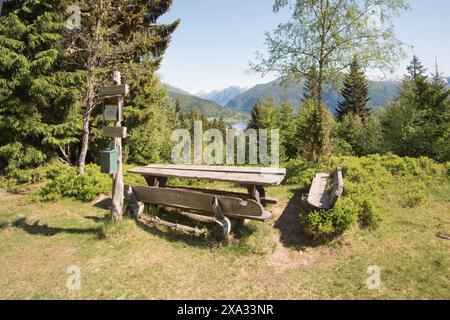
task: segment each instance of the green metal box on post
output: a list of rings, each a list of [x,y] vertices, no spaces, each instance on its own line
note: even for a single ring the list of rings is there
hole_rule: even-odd
[[[108,148],[101,151],[100,150],[100,154],[101,172],[107,174],[115,174],[117,171],[117,151],[113,148]]]

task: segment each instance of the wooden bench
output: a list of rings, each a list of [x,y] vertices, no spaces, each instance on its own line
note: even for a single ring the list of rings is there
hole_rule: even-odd
[[[141,217],[144,207],[143,203],[166,206],[194,211],[200,214],[213,216],[216,220],[221,238],[229,234],[232,226],[232,221],[242,221],[246,220],[267,221],[272,215],[263,208],[268,203],[276,203],[276,199],[266,198],[265,187],[280,185],[286,176],[286,169],[270,168],[236,167],[218,166],[190,166],[155,164],[129,170],[129,173],[143,175],[149,187],[137,186],[125,186],[125,197],[132,202],[133,214],[137,217]],[[174,178],[231,182],[247,188],[248,194],[211,190],[165,187],[169,178]]]
[[[307,200],[308,205],[314,209],[323,209],[328,210],[333,208],[338,200],[342,196],[344,189],[344,183],[341,168],[337,168],[333,175],[323,173],[319,173],[314,177]],[[331,179],[333,183],[331,192],[327,192]]]

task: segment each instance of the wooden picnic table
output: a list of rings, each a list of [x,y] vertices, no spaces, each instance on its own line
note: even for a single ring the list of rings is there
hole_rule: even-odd
[[[240,220],[251,219],[249,220],[266,221],[271,217],[270,212],[264,210],[263,206],[269,203],[276,203],[276,199],[266,197],[265,187],[280,185],[286,176],[286,170],[281,168],[232,167],[228,166],[205,166],[152,164],[147,166],[131,169],[129,173],[142,175],[146,180],[149,187],[127,186],[127,197],[136,203],[140,202],[163,205],[202,212],[211,212],[221,224],[230,224],[223,222],[229,219]],[[248,194],[234,193],[225,191],[166,187],[166,183],[169,178],[228,182],[240,185],[247,189]],[[231,226],[224,226],[225,234],[229,233]]]
[[[244,167],[218,166],[195,166],[171,165],[154,164],[129,170],[130,173],[143,175],[150,187],[161,187],[165,185],[168,178],[175,178],[199,180],[220,181],[233,183],[241,185],[247,188],[250,194],[256,201],[261,202],[261,198],[265,198],[265,187],[270,186],[277,186],[281,184],[285,177],[286,173],[286,169],[282,168],[266,168]]]

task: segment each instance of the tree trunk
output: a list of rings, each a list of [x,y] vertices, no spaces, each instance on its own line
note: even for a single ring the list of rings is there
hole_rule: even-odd
[[[114,222],[118,222],[122,220],[123,215],[124,195],[123,165],[122,158],[122,138],[115,138],[114,141],[115,149],[117,152],[117,171],[113,177],[112,204],[111,211],[111,215]],[[115,125],[117,127],[122,127],[122,118],[124,103],[124,98],[120,96],[118,103],[119,114],[119,118]],[[121,85],[121,76],[120,72],[114,72],[114,80],[117,85]]]
[[[89,141],[90,129],[89,125],[90,117],[90,113],[86,112],[83,116],[83,127],[82,140],[82,144],[80,153],[78,161],[78,172],[79,176],[84,174],[86,158],[88,149]]]
[[[84,173],[87,153],[88,151],[90,131],[90,119],[92,110],[95,105],[94,92],[94,73],[93,69],[88,71],[88,76],[86,85],[84,103],[85,107],[85,111],[83,114],[83,122],[82,143],[79,158],[77,163],[78,167],[78,174],[83,175]]]

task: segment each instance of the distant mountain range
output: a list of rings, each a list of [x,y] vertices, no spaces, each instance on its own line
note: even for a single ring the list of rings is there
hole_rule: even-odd
[[[287,98],[297,110],[303,98],[304,90],[303,84],[283,82],[279,79],[268,83],[257,85],[247,90],[237,87],[230,87],[223,90],[217,90],[209,93],[199,92],[196,97],[183,90],[169,85],[165,85],[168,89],[172,97],[178,99],[184,110],[191,110],[196,107],[202,113],[208,117],[216,117],[223,116],[226,118],[241,118],[245,113],[247,118],[257,100],[263,101],[268,96],[272,96],[276,103],[280,103]],[[371,98],[368,105],[375,109],[385,105],[396,97],[401,81],[397,80],[373,80],[369,81],[369,94]],[[324,102],[330,110],[334,112],[340,98],[340,93],[338,89],[333,86],[327,85],[324,88]],[[450,90],[450,77],[445,77],[447,86]]]
[[[279,79],[265,84],[261,84],[256,86],[237,96],[229,101],[226,106],[232,109],[246,112],[250,112],[257,100],[263,101],[268,96],[272,96],[277,104],[287,99],[293,104],[294,108],[298,107],[303,99],[304,91],[304,84],[284,83]],[[374,108],[385,105],[396,96],[399,85],[399,82],[391,81],[369,81],[369,94],[371,98],[369,105]],[[338,89],[333,86],[327,85],[324,88],[323,98],[324,102],[332,112],[334,111],[340,98],[340,93]]]
[[[197,93],[196,95],[201,98],[213,101],[223,106],[226,106],[228,102],[240,94],[246,91],[246,88],[242,88],[234,86],[235,87],[230,87],[223,90],[215,90],[211,92],[207,93],[202,91],[202,92]]]

